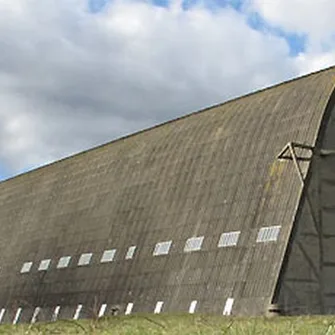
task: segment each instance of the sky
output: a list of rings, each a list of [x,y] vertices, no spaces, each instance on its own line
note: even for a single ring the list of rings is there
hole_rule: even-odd
[[[5,179],[122,136],[261,88],[335,64],[335,24],[333,19],[335,0],[98,0],[0,0],[0,181]]]

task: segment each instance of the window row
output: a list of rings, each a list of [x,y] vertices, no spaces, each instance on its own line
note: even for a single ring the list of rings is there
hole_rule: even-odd
[[[226,301],[221,315],[231,315],[232,310],[234,302],[234,298],[229,297]],[[33,312],[33,313],[29,322],[33,324],[37,322],[39,316],[42,311],[42,307],[36,307]],[[11,323],[15,325],[19,322],[23,311],[23,307],[19,307],[16,311]],[[153,314],[160,314],[163,310],[164,305],[164,301],[157,301],[153,310]],[[80,317],[81,313],[83,309],[83,304],[78,304],[73,314],[72,319],[77,321]],[[52,312],[51,321],[57,321],[59,317],[61,310],[61,306],[59,305],[54,308]],[[198,301],[196,300],[191,301],[188,309],[188,313],[193,314],[196,312],[198,305]],[[100,307],[97,316],[100,318],[104,316],[108,307],[107,303],[103,303]],[[125,315],[129,315],[133,312],[134,303],[130,301],[126,306],[124,313]],[[4,318],[6,311],[5,307],[0,310],[0,325]],[[113,314],[118,312],[118,310],[112,308],[111,311]]]
[[[100,260],[100,263],[105,263],[113,261],[116,253],[116,249],[111,249],[104,251]],[[83,253],[80,257],[77,264],[79,266],[84,266],[90,264],[93,253]],[[64,256],[59,259],[56,268],[59,269],[68,267],[70,264],[71,256]],[[38,267],[38,271],[47,271],[51,264],[51,259],[45,259],[40,262]],[[24,263],[21,269],[20,273],[29,273],[33,265],[33,261],[29,261]],[[136,250],[136,246],[129,247],[125,256],[126,261],[133,258]]]
[[[257,243],[276,241],[278,238],[281,226],[272,226],[268,227],[264,227],[259,230],[256,241]],[[237,246],[241,231],[232,231],[230,232],[221,233],[217,246],[218,248]],[[201,250],[204,238],[204,235],[187,239],[183,250],[186,253]],[[153,251],[153,256],[165,255],[169,254],[172,244],[172,240],[159,242],[157,243]],[[100,262],[101,263],[113,262],[117,249],[104,250]],[[82,253],[77,264],[79,266],[89,265],[93,254],[91,253]],[[71,256],[64,256],[59,259],[56,267],[59,269],[68,267],[71,260]],[[51,263],[51,259],[44,259],[39,263],[38,271],[47,271]],[[30,261],[24,263],[21,269],[21,273],[29,273],[34,263]],[[129,247],[125,256],[125,259],[133,259],[136,250],[136,246]]]

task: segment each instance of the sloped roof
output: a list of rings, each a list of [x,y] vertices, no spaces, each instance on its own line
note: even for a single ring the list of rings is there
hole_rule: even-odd
[[[335,68],[331,68],[248,95],[119,140],[0,183],[0,254],[3,262],[8,265],[15,259],[58,256],[59,250],[81,252],[88,246],[97,251],[110,244],[119,249],[135,243],[141,247],[142,255],[128,274],[126,281],[135,293],[139,286],[131,279],[147,273],[169,271],[166,275],[151,278],[151,287],[165,287],[171,299],[186,301],[190,296],[200,294],[196,288],[211,284],[205,293],[202,289],[203,301],[214,301],[217,294],[225,295],[234,294],[240,298],[238,308],[242,313],[251,306],[251,296],[255,305],[269,299],[272,294],[302,191],[302,186],[292,165],[278,161],[276,157],[288,142],[297,142],[314,146],[317,139],[334,86]],[[161,260],[151,260],[152,245],[161,240],[174,240],[174,259],[165,261],[166,270],[161,269]],[[272,245],[256,245],[256,234],[261,226],[282,225],[279,242]],[[239,230],[243,233],[240,245],[233,250],[216,250],[217,239],[223,231]],[[186,238],[205,235],[203,253],[196,255],[185,255],[182,250]],[[114,276],[116,273],[103,273],[100,278]],[[200,275],[195,269],[212,269]],[[7,283],[1,283],[0,292],[9,287]],[[12,275],[13,285],[21,280]],[[13,255],[13,246],[20,246],[17,250]],[[115,290],[111,283],[107,290]],[[186,278],[194,278],[190,284]],[[179,276],[177,281],[173,281],[174,276]]]

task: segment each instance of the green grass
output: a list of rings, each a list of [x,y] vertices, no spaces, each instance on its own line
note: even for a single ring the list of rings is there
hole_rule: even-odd
[[[0,326],[0,334],[27,335],[57,334],[62,335],[70,334],[117,335],[159,335],[163,334],[176,335],[240,335],[260,335],[264,334],[283,335],[335,335],[335,317],[281,317],[268,319],[266,318],[232,318],[204,315],[168,315],[170,314],[154,315],[144,314],[142,315],[110,317],[97,320],[65,321],[60,321],[53,323],[38,323],[34,325],[16,325],[18,326],[4,325]]]

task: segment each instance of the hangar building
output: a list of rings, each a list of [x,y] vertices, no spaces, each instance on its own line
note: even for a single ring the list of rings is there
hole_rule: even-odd
[[[285,314],[334,313],[335,306],[335,67],[327,69],[256,92],[125,137],[4,181],[0,183],[0,322],[26,322],[64,318],[79,318],[105,315],[117,311],[128,314],[139,312],[192,312],[232,315],[264,315],[271,304],[278,304]]]

